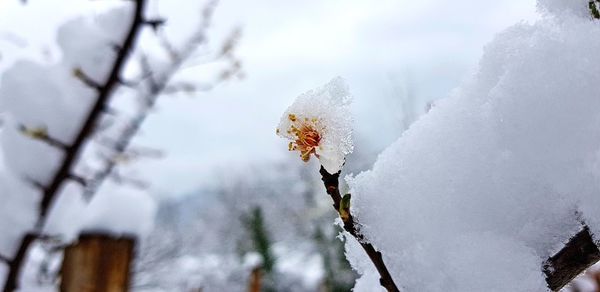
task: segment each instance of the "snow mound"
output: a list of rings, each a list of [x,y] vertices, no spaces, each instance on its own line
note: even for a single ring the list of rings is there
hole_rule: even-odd
[[[477,74],[450,97],[440,102],[380,155],[372,170],[360,174],[349,181],[353,195],[353,211],[362,226],[361,230],[384,255],[395,281],[403,291],[543,291],[547,289],[541,267],[543,261],[558,250],[580,227],[579,219],[583,219],[599,239],[600,233],[600,102],[599,94],[600,65],[600,25],[588,17],[562,14],[561,18],[547,16],[533,24],[517,24],[499,35],[486,48]],[[552,13],[563,8],[587,7],[587,1],[548,1],[539,1],[541,7]]]

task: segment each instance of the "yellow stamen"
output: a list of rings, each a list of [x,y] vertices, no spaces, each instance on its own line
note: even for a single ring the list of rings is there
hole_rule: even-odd
[[[296,137],[295,141],[289,143],[289,151],[300,150],[300,156],[303,161],[309,161],[311,153],[316,155],[316,148],[320,146],[321,136],[319,132],[315,129],[314,123],[310,123],[308,118],[305,118],[305,122],[297,127],[295,125],[291,125],[288,133],[292,134]],[[290,120],[292,120],[292,116],[295,120],[297,118],[290,114]],[[316,119],[312,119],[312,120],[316,122]]]

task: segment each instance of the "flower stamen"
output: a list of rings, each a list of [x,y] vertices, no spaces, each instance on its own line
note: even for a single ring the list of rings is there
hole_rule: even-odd
[[[289,144],[289,151],[300,150],[300,156],[304,162],[309,161],[311,153],[317,156],[316,151],[321,141],[321,135],[316,129],[314,125],[317,119],[310,120],[307,118],[305,118],[304,122],[297,127],[296,125],[291,125],[290,129],[288,132],[296,137],[294,141]],[[294,123],[298,121],[295,115],[291,114],[288,117],[290,121],[294,122]],[[308,122],[312,121],[313,123]]]

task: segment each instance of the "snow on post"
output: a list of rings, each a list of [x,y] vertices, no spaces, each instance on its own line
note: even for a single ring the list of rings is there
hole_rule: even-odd
[[[347,85],[342,78],[338,77],[321,87],[307,92],[299,96],[296,100],[285,112],[277,128],[277,135],[290,140],[289,151],[299,151],[301,159],[305,162],[309,161],[311,155],[317,157],[324,168],[331,174],[339,172],[343,166],[346,156],[352,152],[352,135],[350,108],[351,99]]]
[[[520,23],[499,34],[486,48],[476,75],[466,82],[450,97],[438,103],[380,155],[372,170],[362,173],[350,182],[353,199],[353,211],[362,227],[361,232],[381,250],[395,280],[407,291],[547,291],[546,275],[541,271],[544,262],[562,248],[582,227],[581,221],[588,225],[595,241],[600,240],[600,98],[598,85],[600,78],[600,23],[592,18],[588,10],[588,1],[540,0],[538,4],[545,17],[532,24]],[[365,274],[356,287],[373,286],[372,271],[362,269]],[[358,261],[353,261],[357,268],[364,266]],[[355,246],[350,253],[360,253]]]

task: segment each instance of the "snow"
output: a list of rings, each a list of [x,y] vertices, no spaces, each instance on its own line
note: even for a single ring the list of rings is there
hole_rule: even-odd
[[[600,100],[597,94],[597,83],[600,77],[599,56],[593,52],[600,50],[600,26],[586,14],[577,13],[576,2],[587,8],[587,1],[539,1],[544,17],[533,24],[519,23],[500,34],[486,48],[477,73],[453,93],[451,97],[439,102],[380,155],[372,170],[360,174],[349,181],[353,198],[353,211],[362,226],[361,231],[380,250],[396,282],[402,291],[543,291],[547,289],[541,268],[542,262],[551,255],[579,229],[578,212],[596,235],[600,232],[599,166],[600,136]],[[359,271],[364,271],[360,258],[352,262]]]
[[[29,185],[13,175],[7,172],[2,166],[2,159],[0,159],[0,195],[2,199],[0,206],[0,230],[2,230],[2,237],[0,237],[0,254],[5,255],[12,255],[18,250],[18,242],[26,231],[33,226],[36,213],[36,209],[39,193]]]
[[[74,75],[78,69],[89,78],[100,83],[106,79],[116,54],[113,45],[123,39],[131,13],[130,5],[126,5],[95,17],[82,17],[69,21],[58,29],[57,40],[63,56],[57,63],[42,63],[26,60],[18,61],[2,75],[0,86],[0,110],[5,111],[8,122],[2,134],[2,150],[5,154],[7,166],[17,174],[43,184],[48,184],[63,157],[58,149],[48,146],[45,142],[32,139],[22,134],[17,128],[24,126],[29,129],[45,129],[49,136],[65,144],[71,143],[95,100],[96,90],[88,86]]]
[[[89,203],[83,199],[81,186],[75,183],[68,183],[62,190],[49,216],[45,231],[50,234],[59,234],[65,242],[69,242],[77,239],[80,233],[98,232],[102,233],[109,232],[115,235],[122,235],[142,237],[152,229],[157,207],[157,203],[146,191],[109,182],[106,182],[101,189],[92,199]]]
[[[330,173],[335,173],[339,171],[344,163],[346,155],[352,152],[351,125],[350,105],[351,99],[347,84],[338,76],[325,85],[300,95],[292,105],[285,111],[277,128],[277,134],[290,140],[290,150],[300,150],[303,161],[308,161],[311,154],[315,154],[324,168]]]
[[[569,1],[561,0],[538,0],[538,9],[543,13],[547,13],[552,14],[556,16],[561,16],[565,14],[572,14],[576,15],[580,17],[590,17],[588,6],[589,0],[573,0]]]
[[[82,229],[85,231],[110,231],[111,233],[141,236],[147,233],[152,229],[157,206],[152,197],[145,191],[130,187],[119,185],[112,185],[107,182],[101,191],[96,195],[92,199],[87,207],[84,211],[85,216],[83,220]]]
[[[58,29],[57,38],[58,43],[62,52],[62,61],[64,66],[71,69],[80,68],[90,78],[100,83],[105,81],[109,74],[117,54],[117,50],[115,46],[121,44],[125,38],[131,23],[133,14],[133,3],[122,3],[119,6],[101,14],[84,16],[73,19],[65,23]]]
[[[275,244],[273,250],[277,259],[275,269],[279,273],[286,275],[286,277],[298,279],[298,281],[301,281],[304,287],[318,287],[321,283],[325,275],[323,260],[320,254],[317,254],[305,251],[296,246],[292,248],[279,244]]]
[[[342,233],[345,244],[345,254],[346,258],[352,265],[353,269],[359,272],[360,276],[356,281],[353,291],[356,292],[368,292],[377,291],[384,292],[387,290],[379,284],[379,275],[376,269],[360,245],[349,233]]]

